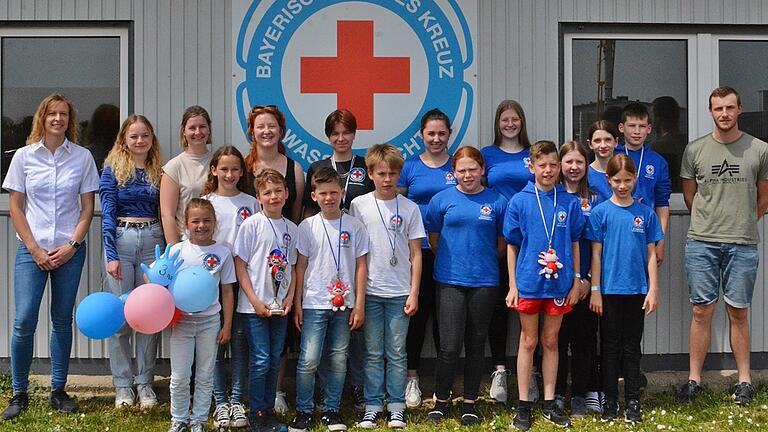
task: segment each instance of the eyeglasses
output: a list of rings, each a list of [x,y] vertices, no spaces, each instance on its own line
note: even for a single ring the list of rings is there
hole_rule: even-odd
[[[252,112],[259,109],[270,108],[274,109],[278,109],[276,105],[271,104],[269,105],[259,105],[253,106],[253,108],[251,110]]]

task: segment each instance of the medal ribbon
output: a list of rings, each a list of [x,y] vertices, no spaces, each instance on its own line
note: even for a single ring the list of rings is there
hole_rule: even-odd
[[[640,158],[637,165],[636,172],[636,179],[640,178],[639,177],[643,161],[644,155],[644,150],[645,146],[644,145],[641,147],[641,151]],[[628,148],[625,142],[625,149],[624,147],[625,153],[626,155],[631,157],[629,154]],[[634,193],[638,190],[638,186],[637,183],[633,192],[633,196],[634,198]]]
[[[346,179],[344,187],[344,196],[342,200],[341,207],[344,207],[344,203],[346,202],[347,198],[347,192],[349,184],[351,170],[353,169],[356,157],[356,156],[353,152],[353,156],[350,162],[350,166],[346,174]],[[335,161],[332,155],[330,159],[332,166],[334,170],[338,172],[337,166]]]
[[[535,185],[534,188],[541,216],[548,242],[548,249],[552,247],[552,243],[554,236],[555,228],[555,224],[557,216],[557,188],[555,185],[554,192],[554,198],[553,215],[551,228],[551,232],[547,229],[547,225],[542,205],[539,194],[538,188]]]
[[[277,248],[281,250],[284,254],[287,260],[289,260],[288,252],[288,248],[278,237],[276,230],[269,217],[264,214],[269,223],[274,235]],[[281,218],[285,227],[284,235],[288,234],[288,230],[287,223],[282,215]],[[286,246],[284,251],[283,246]]]
[[[333,246],[327,229],[325,225],[325,220],[321,213],[320,216],[321,220],[325,233],[325,235],[331,249],[331,254],[334,260],[336,267],[337,278],[340,278],[340,273],[341,255],[340,250],[341,242],[342,224],[343,216],[344,212],[341,212],[339,220],[338,239],[338,244],[337,248],[338,254],[338,260],[336,255],[333,251]]]
[[[385,229],[386,235],[392,249],[392,256],[395,257],[395,251],[397,231],[397,225],[395,225],[395,232],[392,239],[390,239],[388,227],[384,220],[383,215],[380,209],[378,204],[378,200],[377,200],[374,195],[374,199],[378,213],[380,217],[382,223]],[[399,219],[399,202],[396,194],[395,198],[396,204],[396,210],[395,217]]]

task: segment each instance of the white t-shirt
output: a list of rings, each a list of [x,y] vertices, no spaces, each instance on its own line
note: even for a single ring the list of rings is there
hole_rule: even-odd
[[[19,148],[14,154],[3,183],[3,189],[25,193],[25,216],[35,241],[43,248],[47,250],[67,244],[74,234],[80,214],[80,194],[97,191],[99,187],[99,177],[93,157],[89,151],[65,139],[64,143],[56,149],[53,154],[45,147],[42,141]]]
[[[338,261],[339,249],[341,257],[340,271],[341,281],[348,285],[349,292],[345,297],[345,304],[349,309],[355,306],[355,281],[356,259],[368,253],[369,241],[367,232],[363,224],[353,216],[347,215],[335,220],[323,220],[321,212],[302,221],[298,228],[297,251],[308,258],[308,265],[305,273],[302,308],[307,309],[332,309],[329,285],[336,280],[336,265],[334,255]],[[338,229],[341,221],[341,231]]]
[[[234,196],[223,196],[219,195],[214,192],[202,197],[212,202],[216,215],[216,228],[214,234],[214,239],[217,243],[224,244],[232,250],[239,228],[244,221],[259,210],[258,204],[255,197],[242,192]]]
[[[213,276],[218,286],[221,284],[230,284],[236,282],[236,278],[232,255],[229,248],[221,244],[215,243],[208,246],[201,246],[192,244],[188,239],[174,245],[171,249],[171,256],[178,250],[181,250],[179,257],[185,261],[178,270],[180,271],[185,268],[195,266],[201,266],[210,272]],[[188,314],[186,315],[205,316],[214,315],[222,309],[217,296],[215,300],[208,308],[201,312]]]
[[[410,200],[399,194],[393,200],[375,200],[374,191],[353,199],[350,208],[350,213],[357,218],[366,226],[370,240],[369,252],[367,257],[368,273],[367,295],[373,295],[387,298],[408,295],[410,291],[410,276],[411,272],[409,240],[425,238],[426,234],[418,206]],[[394,255],[398,263],[393,267],[390,262],[393,255],[392,244],[394,240]]]
[[[264,213],[260,212],[245,220],[241,225],[234,244],[233,253],[247,263],[248,276],[256,296],[267,305],[271,303],[275,296],[273,282],[268,258],[272,250],[279,248],[285,253],[287,252],[288,264],[285,269],[285,278],[282,282],[277,297],[278,304],[282,304],[288,292],[291,281],[290,276],[297,259],[296,241],[298,232],[297,226],[288,219],[269,219]],[[253,306],[242,292],[238,297],[237,312],[242,313],[255,313]]]

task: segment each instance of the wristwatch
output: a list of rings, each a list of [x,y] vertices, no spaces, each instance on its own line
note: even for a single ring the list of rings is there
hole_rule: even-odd
[[[81,246],[81,242],[79,242],[75,240],[71,240],[67,243],[71,246],[76,250]]]

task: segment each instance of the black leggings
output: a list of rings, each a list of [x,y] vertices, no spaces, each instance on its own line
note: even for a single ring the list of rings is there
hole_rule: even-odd
[[[587,392],[600,390],[597,356],[597,336],[598,316],[589,310],[589,302],[588,298],[576,304],[571,312],[564,316],[560,329],[558,342],[559,350],[559,363],[556,388],[556,394],[565,396],[567,389],[567,384],[569,369],[571,377],[571,395],[583,397]],[[569,350],[570,352],[570,365],[569,362]]]
[[[422,249],[422,270],[420,283],[419,302],[419,307],[415,315],[410,318],[408,332],[406,341],[407,361],[407,370],[418,370],[420,366],[421,354],[426,334],[427,323],[430,317],[433,316],[432,327],[432,334],[436,352],[439,352],[439,335],[437,317],[435,312],[436,308],[435,282],[433,279],[433,272],[435,256],[430,249]]]
[[[618,394],[618,378],[621,370],[625,381],[625,400],[639,399],[640,393],[640,375],[641,343],[644,327],[644,311],[642,307],[645,299],[645,295],[603,295],[603,315],[601,321],[601,363],[603,378],[603,389],[607,399],[617,400]]]
[[[497,291],[498,296],[495,302],[489,329],[488,333],[488,337],[493,365],[506,365],[507,355],[507,345],[508,327],[510,311],[506,304],[506,298],[509,288],[509,281],[507,263],[504,259],[499,266],[500,285]]]
[[[484,348],[494,303],[497,298],[497,287],[466,287],[437,283],[438,319],[441,335],[441,343],[435,371],[436,397],[440,400],[448,400],[463,346],[465,352],[464,373],[464,392],[463,396],[465,400],[476,400],[484,367]]]

